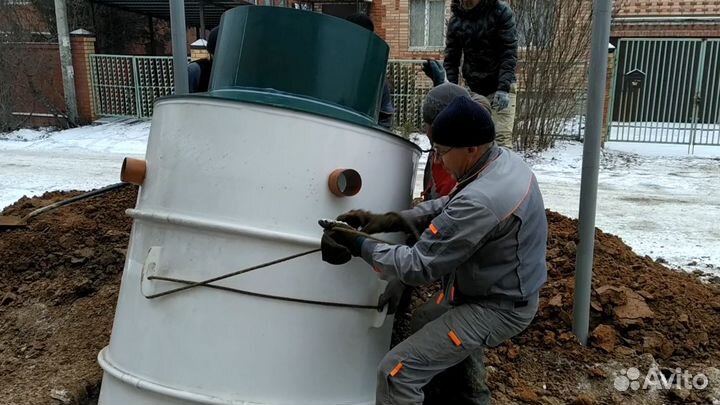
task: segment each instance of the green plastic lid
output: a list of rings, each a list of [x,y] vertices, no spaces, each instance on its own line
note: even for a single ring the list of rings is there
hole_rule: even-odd
[[[228,10],[222,17],[213,66],[209,96],[277,106],[335,118],[368,126],[376,126],[389,51],[388,45],[375,34],[356,24],[334,17],[313,12],[286,8],[251,6],[244,6]]]

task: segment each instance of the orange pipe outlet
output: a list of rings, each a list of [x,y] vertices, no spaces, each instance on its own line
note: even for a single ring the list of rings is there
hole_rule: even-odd
[[[125,158],[122,165],[120,178],[122,182],[124,182],[140,186],[144,181],[146,173],[146,161],[141,159]]]
[[[350,169],[336,169],[329,175],[328,182],[328,186],[332,194],[341,197],[354,196],[360,191],[362,184],[362,180],[360,175],[356,170]]]

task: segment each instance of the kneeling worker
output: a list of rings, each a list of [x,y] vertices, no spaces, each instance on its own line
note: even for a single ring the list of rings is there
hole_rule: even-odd
[[[361,256],[382,279],[397,280],[415,287],[442,279],[443,289],[437,303],[447,303],[447,310],[430,320],[415,333],[389,351],[378,366],[376,404],[422,404],[424,397],[422,388],[438,373],[461,362],[475,352],[498,345],[523,331],[536,315],[540,287],[546,282],[546,254],[547,224],[542,197],[534,174],[521,158],[505,149],[494,145],[495,132],[490,114],[467,96],[456,97],[437,117],[432,125],[434,152],[457,181],[457,187],[447,196],[425,202],[412,209],[398,213],[374,214],[364,211],[352,211],[337,218],[366,233],[410,231],[414,228],[425,230],[413,246],[383,244],[337,227],[325,231],[322,240],[323,260],[335,264],[346,262],[352,256]]]

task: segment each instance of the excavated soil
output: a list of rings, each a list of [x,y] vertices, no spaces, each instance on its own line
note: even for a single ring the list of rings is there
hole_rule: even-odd
[[[123,212],[135,204],[136,190],[130,187],[40,215],[31,221],[28,228],[0,231],[0,377],[0,404],[30,404],[85,403],[96,397],[102,374],[96,360],[97,352],[108,343],[131,224]],[[31,199],[23,198],[3,211],[3,215],[22,215],[42,206],[79,194],[75,192],[55,192]]]
[[[577,241],[577,222],[549,211],[550,233],[548,245],[549,281],[543,289],[539,312],[531,327],[510,342],[486,351],[490,387],[495,404],[652,404],[685,403],[710,404],[720,399],[720,349],[720,286],[703,281],[696,275],[675,271],[646,257],[637,256],[618,237],[597,231],[590,346],[579,346],[571,333],[573,278]],[[131,224],[123,211],[134,206],[137,190],[128,188],[38,216],[26,229],[0,230],[0,377],[0,404],[27,404],[92,403],[97,395],[102,373],[96,362],[97,352],[108,343]],[[707,375],[710,384],[703,390],[620,390],[613,387],[617,377],[624,378],[625,368],[636,367],[644,373],[653,365],[669,376],[677,368]],[[78,192],[55,192],[31,199],[24,198],[2,212],[6,215],[20,215]],[[397,315],[394,341],[407,336],[409,312],[427,300],[438,287],[434,285],[414,290],[409,311]]]

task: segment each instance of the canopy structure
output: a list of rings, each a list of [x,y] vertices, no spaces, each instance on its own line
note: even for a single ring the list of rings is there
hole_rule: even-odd
[[[187,26],[211,28],[219,24],[222,13],[229,9],[240,5],[253,4],[246,1],[240,0],[184,0],[184,8]],[[166,0],[95,0],[96,3],[162,19],[170,20],[171,13],[170,8],[170,1]]]

